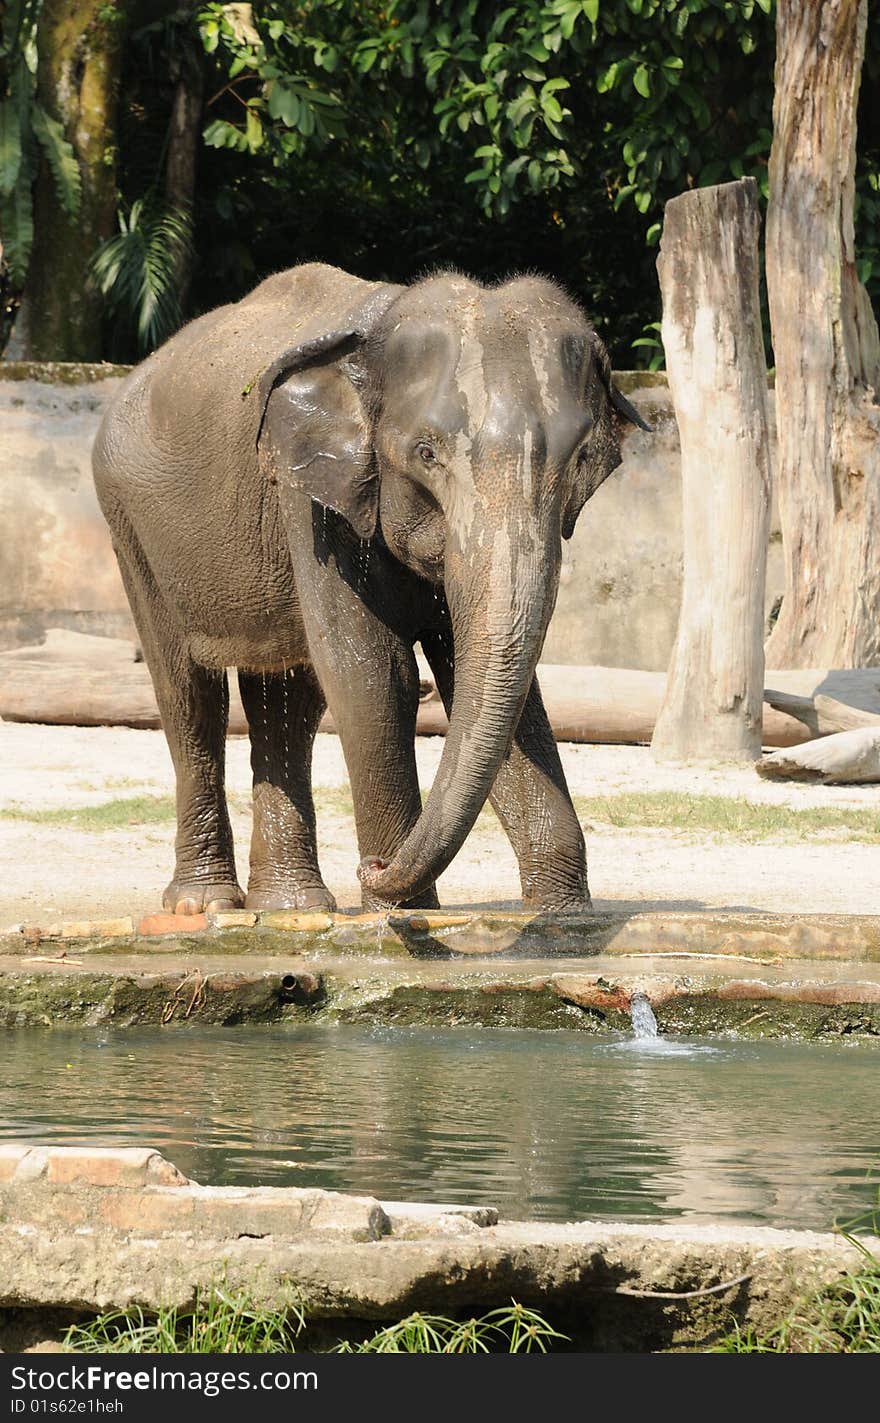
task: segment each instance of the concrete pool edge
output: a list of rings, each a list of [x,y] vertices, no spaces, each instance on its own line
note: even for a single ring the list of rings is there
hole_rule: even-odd
[[[738,1327],[766,1331],[806,1295],[864,1264],[864,1254],[840,1234],[753,1227],[666,1225],[648,1226],[586,1221],[563,1225],[505,1220],[487,1208],[388,1201],[314,1189],[198,1186],[150,1148],[41,1148],[10,1144],[0,1149],[0,1311],[95,1313],[111,1309],[192,1308],[197,1296],[219,1282],[275,1309],[297,1302],[312,1321],[393,1321],[416,1309],[440,1313],[490,1309],[516,1300],[539,1308],[562,1331],[574,1319],[581,1348],[632,1350],[697,1346]],[[878,1249],[880,1240],[868,1236],[866,1248]]]
[[[690,910],[594,911],[560,914],[491,910],[373,914],[347,914],[238,911],[187,916],[153,914],[137,919],[130,915],[108,920],[66,921],[46,925],[20,924],[0,934],[0,954],[28,956],[44,943],[82,954],[145,951],[157,954],[168,952],[226,952],[237,955],[301,952],[421,958],[628,955],[635,953],[697,952],[718,955],[871,962],[880,962],[880,915],[788,914],[746,910]]]
[[[880,964],[667,953],[508,960],[467,956],[446,960],[294,954],[233,955],[214,952],[206,940],[204,953],[73,954],[0,957],[0,1029],[89,1028],[313,1023],[369,1026],[557,1029],[595,1033],[630,1029],[629,1004],[634,991],[646,992],[663,1034],[752,1038],[795,1037],[809,1040],[880,1039]]]

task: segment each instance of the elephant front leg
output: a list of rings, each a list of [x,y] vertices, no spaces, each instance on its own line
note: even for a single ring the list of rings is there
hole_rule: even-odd
[[[300,666],[280,674],[239,673],[239,684],[250,731],[253,778],[253,824],[246,908],[259,910],[282,909],[335,911],[337,903],[321,878],[317,857],[316,822],[311,783],[311,762],[314,739],[326,702],[311,666]]]
[[[418,667],[411,647],[389,632],[369,660],[368,668],[353,669],[344,674],[328,667],[322,674],[330,708],[342,743],[352,789],[360,859],[390,863],[418,820],[422,806],[415,755],[415,726],[419,692]],[[436,908],[439,903],[433,884],[417,896],[392,907],[401,909]],[[385,910],[391,906],[362,890],[364,910]]]
[[[354,806],[360,860],[390,862],[421,814],[421,799],[415,755],[415,725],[419,694],[418,669],[412,647],[360,607],[348,611],[348,627],[362,627],[355,657],[347,637],[315,638],[315,662],[346,760]],[[435,886],[429,886],[421,895],[393,907],[406,909],[438,907]],[[364,910],[384,910],[390,906],[361,889]],[[345,620],[338,617],[335,626],[346,627]]]
[[[513,742],[495,780],[490,799],[518,860],[524,906],[531,908],[557,912],[591,907],[583,833],[572,803],[558,751],[537,682],[533,679]],[[454,685],[454,665],[451,634],[437,632],[424,635],[421,641],[448,713],[451,708]]]

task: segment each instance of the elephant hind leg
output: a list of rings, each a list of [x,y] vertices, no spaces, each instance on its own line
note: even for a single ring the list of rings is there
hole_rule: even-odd
[[[245,900],[237,880],[233,842],[225,795],[225,741],[228,716],[228,685],[225,673],[195,664],[160,592],[139,543],[126,518],[118,513],[109,515],[120,570],[153,684],[176,776],[177,824],[175,872],[163,895],[164,909],[180,914],[240,907]]]
[[[246,905],[250,909],[336,910],[336,902],[321,878],[317,856],[315,813],[311,787],[311,761],[314,739],[326,702],[311,666],[298,666],[280,674],[239,673],[239,684],[250,730],[253,777],[253,827],[250,857],[250,873]]]

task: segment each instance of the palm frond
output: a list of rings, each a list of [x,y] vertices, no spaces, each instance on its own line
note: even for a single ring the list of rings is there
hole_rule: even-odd
[[[16,185],[21,168],[22,154],[21,130],[18,106],[11,97],[0,103],[0,194],[5,196],[11,193]]]
[[[114,313],[133,327],[140,350],[148,351],[162,342],[179,326],[182,314],[177,286],[182,263],[191,252],[191,220],[187,212],[162,206],[153,196],[133,202],[128,214],[120,210],[118,234],[102,244],[92,260],[90,270],[91,277]]]
[[[4,257],[12,279],[16,286],[23,286],[26,274],[34,236],[30,183],[23,181],[21,173],[18,182],[12,192],[0,195],[0,233],[2,237]]]
[[[33,131],[45,154],[55,182],[60,205],[69,216],[74,217],[78,214],[81,200],[81,177],[78,163],[73,148],[64,135],[61,123],[53,118],[38,104],[34,102],[32,110],[32,123]]]

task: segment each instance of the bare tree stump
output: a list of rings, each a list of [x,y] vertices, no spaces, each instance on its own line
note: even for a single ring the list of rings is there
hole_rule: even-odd
[[[758,759],[761,751],[765,566],[769,524],[770,469],[767,418],[767,376],[760,322],[757,188],[753,179],[683,193],[667,203],[658,266],[663,302],[662,332],[670,386],[681,438],[683,506],[683,586],[679,624],[663,701],[651,744],[658,760],[723,762]]]
[[[766,646],[768,664],[778,667],[832,666],[846,668],[880,665],[880,425],[880,410],[874,396],[880,382],[880,341],[870,302],[856,272],[853,229],[856,111],[865,43],[867,0],[778,0],[773,142],[770,159],[766,252],[768,293],[775,355],[778,447],[777,484],[785,563],[785,589],[779,617]]]

